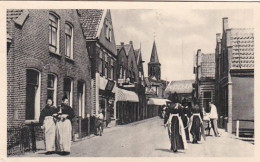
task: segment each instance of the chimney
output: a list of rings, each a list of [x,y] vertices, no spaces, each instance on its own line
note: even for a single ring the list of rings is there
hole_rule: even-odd
[[[221,37],[221,33],[217,33],[216,36],[216,40],[217,44],[219,42],[221,42],[221,38],[219,37]]]
[[[130,41],[129,44],[132,45],[133,45],[133,41]]]
[[[201,49],[198,49],[197,52],[197,66],[200,66],[201,62]]]
[[[228,27],[228,17],[221,18],[223,19],[223,31],[225,31]]]
[[[124,46],[124,42],[121,42],[121,46]]]

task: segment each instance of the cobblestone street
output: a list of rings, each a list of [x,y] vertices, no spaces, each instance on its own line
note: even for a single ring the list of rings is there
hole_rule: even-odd
[[[170,146],[166,127],[165,129],[162,124],[164,122],[158,117],[147,119],[148,120],[141,121],[126,125],[121,126],[117,126],[113,128],[105,128],[103,136],[96,136],[80,141],[72,143],[71,154],[68,156],[77,157],[248,157],[254,155],[254,145],[249,142],[242,141],[234,138],[236,137],[227,133],[223,130],[220,130],[221,134],[221,137],[208,136],[206,141],[202,144],[194,144],[188,143],[188,150],[181,150],[177,153],[169,152]],[[27,153],[22,156],[31,157],[41,156],[45,157],[54,156],[60,157],[61,156],[56,154],[50,155],[46,155],[39,152],[35,153]]]

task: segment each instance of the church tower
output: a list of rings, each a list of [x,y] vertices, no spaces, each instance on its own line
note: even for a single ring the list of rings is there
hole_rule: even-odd
[[[148,64],[148,77],[151,79],[159,81],[161,80],[161,65],[159,61],[155,42],[154,40],[153,45],[152,51],[151,53],[150,62]]]

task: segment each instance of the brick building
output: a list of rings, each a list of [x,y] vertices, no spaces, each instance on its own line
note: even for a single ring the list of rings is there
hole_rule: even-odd
[[[78,136],[87,134],[87,126],[83,124],[87,122],[87,114],[91,114],[91,90],[90,63],[85,39],[82,30],[78,15],[76,10],[7,10],[7,64],[7,78],[8,82],[7,111],[8,117],[7,124],[8,128],[26,123],[38,123],[40,112],[45,105],[45,101],[49,96],[53,98],[55,107],[61,104],[61,99],[65,94],[69,98],[69,102],[75,113],[76,117],[73,122],[74,135]]]
[[[91,116],[97,115],[98,110],[103,109],[105,116],[105,120],[113,120],[111,125],[115,125],[115,111],[114,111],[116,107],[115,96],[117,90],[116,83],[116,75],[115,70],[117,54],[113,26],[111,14],[110,10],[88,9],[80,9],[78,11],[84,35],[85,35],[87,46],[91,61],[91,75],[92,81],[91,85],[92,89],[92,99],[93,103]],[[108,87],[113,89],[108,90]]]
[[[208,112],[210,111],[209,104],[209,102],[211,102],[215,101],[215,54],[208,54],[202,53],[200,49],[198,49],[197,52],[196,57],[194,70],[195,78],[195,97],[200,100],[200,105],[205,108],[205,111]]]
[[[118,89],[118,94],[116,98],[117,104],[117,108],[116,110],[118,122],[119,124],[123,124],[132,122],[136,121],[140,119],[140,112],[138,92],[138,86],[140,82],[139,79],[139,73],[137,65],[136,56],[132,41],[130,41],[129,44],[124,44],[123,42],[119,45],[117,45],[118,56],[117,59],[117,67]]]
[[[240,120],[240,128],[254,129],[254,33],[253,29],[243,28],[228,28],[228,18],[224,17],[223,20],[222,38],[219,32],[216,36],[216,50],[215,54],[216,60],[216,102],[220,117],[221,115],[225,119],[220,126],[225,128],[230,133],[235,131],[236,124],[235,120]]]

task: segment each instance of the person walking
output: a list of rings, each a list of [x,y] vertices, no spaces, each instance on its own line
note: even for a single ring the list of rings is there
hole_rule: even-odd
[[[98,112],[97,116],[96,114],[95,129],[95,135],[98,135],[98,131],[100,136],[102,136],[103,128],[104,114],[103,116],[102,110],[101,108]]]
[[[52,98],[49,97],[46,101],[46,105],[42,110],[40,114],[39,123],[41,127],[44,131],[44,140],[46,152],[45,154],[50,154],[54,153],[55,149],[55,138],[56,122],[54,116],[58,115],[57,114],[57,109],[53,106],[53,102]]]
[[[182,121],[179,115],[180,115],[180,106],[178,103],[174,104],[172,103],[170,106],[169,112],[170,114],[168,120],[166,124],[168,127],[170,140],[171,142],[171,146],[170,150],[177,153],[178,149],[187,149],[187,143],[186,138]]]
[[[212,102],[209,102],[210,109],[210,113],[209,116],[213,130],[216,137],[220,137],[220,133],[218,131],[217,123],[218,115],[216,107]]]
[[[62,103],[58,108],[58,112],[56,128],[56,133],[57,151],[62,155],[66,155],[70,154],[71,143],[72,131],[72,119],[76,116],[74,115],[74,111],[69,105],[69,101],[67,97],[65,95],[62,99]]]
[[[203,122],[203,115],[201,107],[199,105],[198,100],[194,101],[194,105],[192,106],[191,113],[193,115],[191,115],[189,129],[191,134],[190,139],[192,142],[193,143],[198,143],[198,141],[202,141],[204,139],[205,141],[205,136]],[[200,137],[202,136],[203,138]]]

